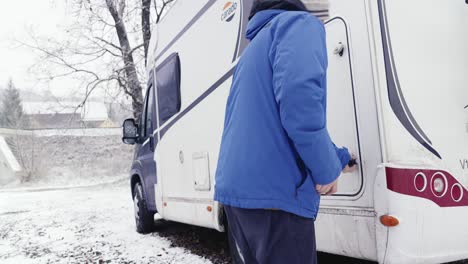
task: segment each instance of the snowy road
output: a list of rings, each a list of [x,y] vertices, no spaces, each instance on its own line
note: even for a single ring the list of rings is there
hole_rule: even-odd
[[[0,264],[55,263],[175,263],[173,264],[229,263],[226,238],[223,234],[216,231],[160,220],[156,221],[157,227],[154,233],[146,235],[136,234],[133,216],[133,205],[130,197],[128,184],[127,180],[117,183],[93,187],[54,189],[38,191],[30,190],[0,191]],[[319,263],[369,263],[330,255],[319,254]]]
[[[136,233],[133,216],[133,207],[129,193],[127,181],[117,184],[89,188],[36,192],[0,192],[0,263],[174,263],[188,263],[193,264],[213,262],[190,253],[187,249],[171,246],[170,240],[162,237],[156,233],[144,236]]]

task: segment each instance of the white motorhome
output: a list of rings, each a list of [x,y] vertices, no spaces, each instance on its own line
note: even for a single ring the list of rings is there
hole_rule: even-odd
[[[468,0],[330,0],[329,9],[315,14],[325,19],[329,60],[328,79],[328,128],[336,144],[348,147],[359,156],[357,173],[341,175],[338,194],[323,198],[316,224],[318,250],[343,255],[386,263],[439,263],[468,258]],[[131,186],[138,232],[145,232],[150,227],[156,212],[166,219],[225,231],[225,224],[221,205],[213,201],[214,178],[223,127],[225,105],[229,91],[234,67],[248,43],[244,37],[248,16],[253,0],[178,0],[153,33],[148,64],[148,86],[144,110],[140,124],[128,119],[124,124],[124,142],[136,145],[135,161],[131,171]]]

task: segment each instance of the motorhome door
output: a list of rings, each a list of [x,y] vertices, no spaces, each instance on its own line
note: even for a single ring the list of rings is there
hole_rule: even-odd
[[[336,17],[326,22],[325,26],[327,33],[327,45],[329,65],[328,66],[328,75],[327,122],[327,126],[332,139],[338,147],[345,146],[353,153],[359,155],[359,136],[356,118],[356,108],[352,69],[350,55],[350,41],[346,21],[340,17]],[[359,170],[353,173],[343,174],[340,178],[337,196],[355,196],[359,194],[363,185],[363,181],[362,172]]]

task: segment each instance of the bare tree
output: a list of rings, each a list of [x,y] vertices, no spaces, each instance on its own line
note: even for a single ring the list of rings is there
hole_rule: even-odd
[[[142,0],[142,31],[144,44],[145,58],[145,64],[146,64],[148,52],[149,44],[151,37],[151,0]],[[156,23],[159,23],[165,13],[166,13],[167,9],[175,0],[153,0],[154,2],[155,11],[156,19]]]
[[[138,77],[133,54],[134,51],[145,44],[141,44],[132,49],[129,42],[128,35],[124,22],[124,14],[126,6],[126,0],[120,0],[118,8],[116,5],[117,0],[106,0],[107,7],[114,21],[116,33],[120,44],[120,50],[124,66],[123,70],[125,74],[125,78],[116,79],[126,93],[132,96],[132,105],[137,118],[143,107],[142,87]],[[146,16],[146,11],[142,7],[142,17]],[[146,36],[143,33],[143,38]]]
[[[38,75],[40,80],[49,81],[59,78],[72,78],[80,83],[80,87],[84,87],[82,103],[76,107],[82,107],[96,89],[103,89],[114,98],[124,95],[131,100],[134,117],[138,119],[143,107],[143,87],[146,82],[145,69],[151,35],[151,26],[160,20],[174,0],[153,0],[155,10],[151,12],[152,0],[72,0],[68,2],[73,12],[74,22],[66,28],[67,39],[56,39],[52,37],[38,36],[31,32],[31,41],[23,41],[22,43],[38,52],[41,60],[31,69]]]
[[[39,178],[45,175],[46,171],[43,165],[44,161],[45,161],[44,156],[47,154],[43,152],[38,144],[37,140],[34,136],[32,132],[16,130],[12,136],[6,138],[6,141],[16,158],[22,169],[18,176],[21,183],[29,182],[35,178]]]
[[[151,19],[150,21],[151,15],[151,0],[142,0],[142,13],[141,18],[142,16],[142,23],[141,21],[142,27],[142,32],[144,48],[145,60],[145,65],[147,61],[147,60],[149,44],[151,37]]]
[[[159,23],[162,18],[165,13],[166,15],[167,8],[171,6],[175,0],[152,0],[154,1],[154,5],[156,17],[156,23]]]

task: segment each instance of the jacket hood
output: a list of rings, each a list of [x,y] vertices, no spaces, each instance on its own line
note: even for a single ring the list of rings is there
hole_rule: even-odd
[[[248,40],[252,40],[257,34],[264,26],[278,15],[286,11],[284,10],[264,10],[266,11],[262,11],[257,14],[249,21],[246,32],[246,36]]]
[[[249,20],[253,18],[257,13],[265,10],[276,9],[290,11],[308,11],[306,7],[302,1],[300,0],[255,0],[251,12],[249,16]]]
[[[256,0],[253,5],[252,10],[249,17],[249,23],[247,27],[246,35],[247,39],[252,40],[263,27],[274,18],[281,13],[287,11],[308,11],[305,5],[299,0]]]

